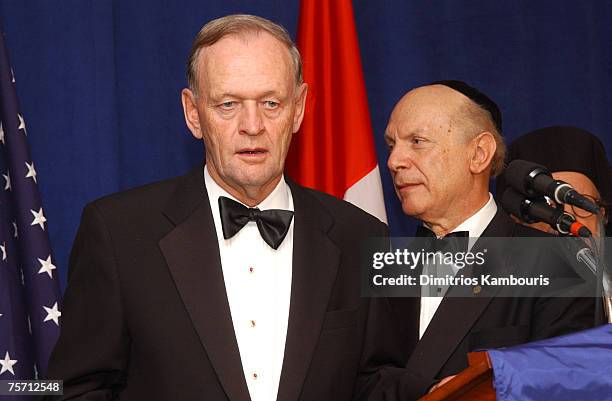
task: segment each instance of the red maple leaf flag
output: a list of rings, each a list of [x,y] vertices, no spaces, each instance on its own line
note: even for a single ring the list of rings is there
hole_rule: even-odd
[[[386,223],[386,215],[381,180],[378,167],[363,75],[357,34],[354,20],[351,0],[302,0],[298,32],[298,46],[302,55],[304,80],[309,86],[305,116],[300,131],[294,136],[287,162],[288,175],[301,184],[347,200]]]

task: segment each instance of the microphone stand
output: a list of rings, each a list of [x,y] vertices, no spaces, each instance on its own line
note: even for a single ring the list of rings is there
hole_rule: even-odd
[[[605,305],[606,295],[603,290],[603,286],[604,272],[605,266],[602,259],[600,249],[597,248],[594,237],[588,238],[590,247],[596,253],[599,260],[599,267],[596,271],[596,281],[597,285],[596,290],[595,327],[605,323],[601,321],[602,306]],[[610,314],[606,311],[606,316],[609,322],[610,318]],[[581,260],[580,256],[577,256],[578,260]],[[602,299],[604,304],[602,305]]]
[[[605,230],[601,216],[598,216],[597,221],[601,235],[597,238],[593,237],[588,238],[589,246],[591,252],[587,252],[581,253],[586,249],[581,250],[577,255],[577,259],[585,264],[590,268],[593,263],[595,263],[597,282],[597,298],[601,297],[601,301],[596,301],[596,309],[595,324],[598,325],[605,323],[600,321],[601,311],[602,305],[606,317],[607,323],[612,323],[612,293],[610,287],[610,283],[609,276],[606,272],[607,268],[605,255],[606,247],[606,243]]]
[[[604,296],[604,309],[607,317],[608,323],[612,323],[612,296]]]
[[[595,311],[594,320],[594,325],[598,326],[604,323],[601,318],[602,314],[602,306],[608,323],[612,323],[612,297],[610,291],[607,274],[605,274],[605,265],[602,253],[602,246],[598,246],[596,237],[580,238],[570,236],[565,239],[565,249],[570,252],[568,256],[587,268],[584,272],[578,271],[579,275],[583,276],[583,279],[588,280],[584,275],[589,276],[592,274],[596,279]],[[604,241],[600,237],[599,241]]]
[[[611,275],[609,269],[611,267],[606,264],[606,252],[608,248],[606,243],[607,239],[605,235],[605,228],[602,216],[598,216],[597,221],[598,227],[601,234],[600,237],[599,246],[597,254],[599,259],[599,264],[601,267],[601,274],[603,304],[608,323],[612,323],[612,290],[611,286],[612,284]],[[596,242],[593,238],[592,243]]]

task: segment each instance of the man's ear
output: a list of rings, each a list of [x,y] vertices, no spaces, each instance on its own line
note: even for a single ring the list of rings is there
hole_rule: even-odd
[[[197,106],[197,99],[195,94],[189,89],[186,88],[181,91],[181,99],[183,107],[185,121],[193,136],[197,139],[202,139],[203,137]]]
[[[472,141],[472,156],[470,162],[470,171],[474,174],[480,174],[490,167],[493,158],[495,154],[497,147],[494,135],[488,131],[484,131],[475,137]]]
[[[308,90],[308,86],[306,83],[302,83],[297,89],[296,98],[296,112],[294,116],[293,127],[292,133],[296,133],[299,129],[303,120],[305,108],[307,94]]]

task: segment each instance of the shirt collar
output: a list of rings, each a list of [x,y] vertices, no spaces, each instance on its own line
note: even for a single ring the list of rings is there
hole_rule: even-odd
[[[454,229],[452,232],[461,231],[469,231],[469,238],[479,238],[481,235],[492,220],[497,212],[497,206],[491,193],[489,193],[489,198],[486,204],[474,214]]]

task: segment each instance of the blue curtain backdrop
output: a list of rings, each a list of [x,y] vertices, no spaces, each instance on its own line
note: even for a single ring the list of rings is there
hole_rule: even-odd
[[[181,173],[202,160],[203,148],[185,129],[180,102],[180,90],[185,84],[185,62],[193,36],[206,21],[230,13],[254,13],[284,24],[293,35],[297,28],[299,0],[238,1],[186,0],[0,0],[0,17],[11,55],[21,104],[26,122],[58,266],[65,284],[68,255],[84,203],[109,193]],[[610,155],[612,148],[612,101],[609,93],[612,88],[612,1],[573,1],[406,0],[384,1],[353,1],[367,88],[391,229],[394,234],[411,233],[415,223],[402,215],[385,167],[387,153],[381,136],[394,103],[410,88],[438,79],[462,79],[483,90],[498,102],[504,114],[505,136],[509,141],[524,132],[544,126],[558,124],[577,125],[593,132],[603,140]]]

